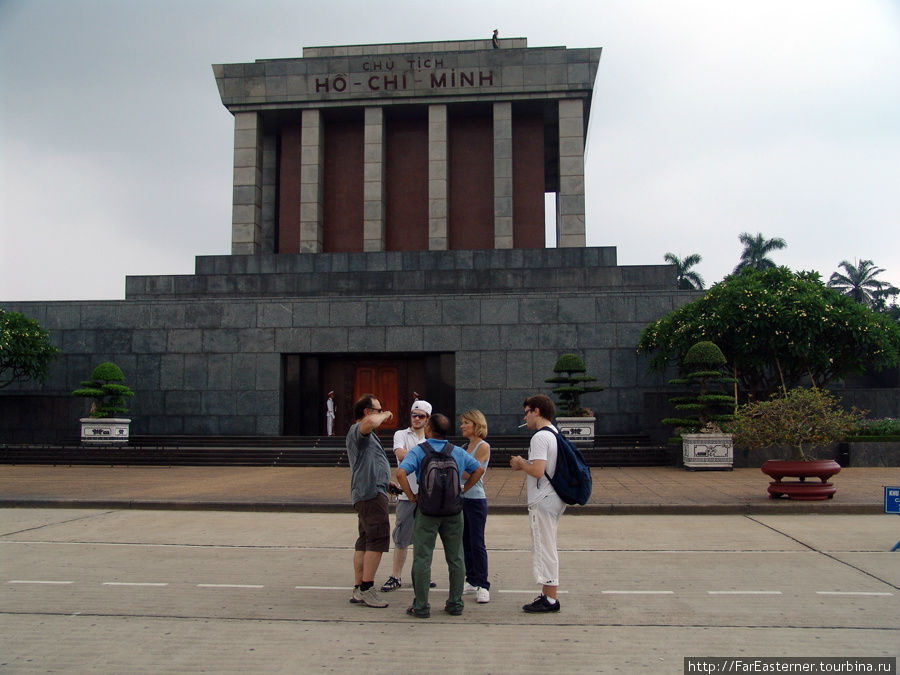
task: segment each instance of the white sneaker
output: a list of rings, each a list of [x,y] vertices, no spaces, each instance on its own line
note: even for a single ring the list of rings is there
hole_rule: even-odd
[[[475,594],[479,588],[474,586],[467,582],[464,582],[463,595]]]
[[[483,587],[478,587],[476,593],[476,602],[481,604],[490,603],[490,594],[488,589]]]

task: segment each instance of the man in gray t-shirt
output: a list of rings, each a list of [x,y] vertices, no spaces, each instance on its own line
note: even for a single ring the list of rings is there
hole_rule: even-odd
[[[382,555],[389,550],[390,528],[387,491],[390,480],[390,465],[383,447],[374,432],[378,427],[393,416],[391,412],[382,410],[379,400],[371,394],[365,394],[354,405],[354,423],[346,435],[346,448],[351,470],[351,500],[358,517],[358,537],[356,541],[353,561],[355,584],[350,602],[373,607],[387,607],[374,587],[374,580]]]

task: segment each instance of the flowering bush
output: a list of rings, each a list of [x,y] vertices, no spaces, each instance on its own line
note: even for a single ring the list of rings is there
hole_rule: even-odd
[[[890,319],[825,286],[814,273],[795,273],[785,267],[730,276],[714,286],[701,298],[683,306],[651,324],[643,332],[636,350],[649,356],[650,370],[665,370],[670,363],[680,361],[694,343],[700,340],[712,341],[721,349],[743,391],[760,399],[803,383],[820,387],[850,374],[895,366],[900,354],[900,327]]]
[[[11,312],[0,309],[0,389],[15,382],[31,379],[43,382],[48,378],[50,364],[57,358],[59,350],[51,344],[48,332],[35,321],[18,312]]]
[[[889,436],[900,436],[900,420],[893,418],[884,418],[880,419],[863,419],[859,420],[852,431],[852,436],[880,437]]]
[[[828,391],[818,388],[795,388],[782,395],[778,395],[769,400],[746,404],[739,407],[733,422],[729,424],[729,429],[734,435],[734,444],[752,450],[772,446],[789,446],[793,449],[792,458],[798,460],[813,459],[806,452],[809,448],[824,445],[845,439],[857,425],[864,412],[854,408],[848,411],[841,408],[836,398]]]

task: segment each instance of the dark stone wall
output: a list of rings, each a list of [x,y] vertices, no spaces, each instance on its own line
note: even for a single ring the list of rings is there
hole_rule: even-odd
[[[438,293],[488,294],[506,292],[520,293],[526,291],[557,292],[576,290],[658,291],[674,285],[672,268],[661,265],[617,267],[615,247],[483,250],[479,251],[429,251],[197,257],[195,275],[132,276],[126,277],[126,296],[129,300],[146,299],[227,298],[257,296],[288,298],[292,297],[339,296],[351,294],[388,296],[399,293],[422,295]],[[694,297],[687,292],[678,296],[687,299]]]
[[[670,374],[647,373],[647,360],[634,352],[642,330],[652,321],[697,297],[697,293],[674,290],[674,270],[669,266],[617,267],[614,248],[320,254],[199,257],[195,276],[128,277],[126,301],[2,302],[4,309],[25,313],[50,331],[52,342],[62,350],[45,386],[32,382],[0,390],[0,442],[46,442],[78,436],[77,419],[86,412],[86,402],[69,395],[100,361],[116,361],[136,395],[130,402],[134,434],[280,435],[283,431],[285,355],[331,360],[349,354],[404,355],[446,354],[455,371],[439,379],[454,383],[456,411],[477,407],[486,413],[492,434],[520,433],[521,401],[531,393],[550,390],[546,382],[560,353],[577,351],[604,390],[584,397],[583,403],[596,412],[598,434],[647,432],[662,440],[670,433],[657,421],[667,414]],[[875,416],[899,417],[897,388],[838,388],[844,402],[871,410]]]
[[[576,249],[198,257],[196,276],[129,277],[127,300],[111,301],[3,303],[5,308],[36,318],[63,352],[45,386],[32,383],[0,391],[0,412],[5,420],[19,396],[67,397],[100,361],[111,360],[119,364],[136,395],[131,402],[134,434],[221,434],[276,435],[282,433],[283,355],[398,354],[440,353],[453,355],[456,411],[477,407],[487,415],[492,433],[518,433],[522,400],[531,393],[550,389],[545,383],[560,352],[577,351],[605,390],[585,397],[584,403],[596,411],[598,434],[640,432],[644,425],[644,394],[664,391],[665,377],[647,374],[645,362],[634,353],[639,334],[647,324],[695,296],[674,290],[673,270],[667,266],[617,267],[613,248]],[[31,430],[59,428],[70,438],[77,434],[77,414],[58,410],[28,422]],[[13,433],[5,422],[2,433]]]

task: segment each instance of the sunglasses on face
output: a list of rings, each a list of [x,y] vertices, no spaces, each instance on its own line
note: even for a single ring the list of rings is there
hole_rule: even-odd
[[[412,413],[411,416],[414,419],[426,419],[427,415],[419,413]]]

